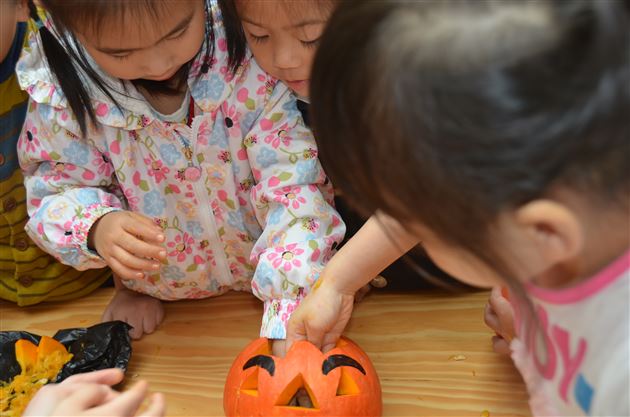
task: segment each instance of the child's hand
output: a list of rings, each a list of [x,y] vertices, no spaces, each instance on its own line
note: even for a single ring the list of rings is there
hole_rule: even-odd
[[[121,394],[110,387],[120,382],[123,378],[123,372],[118,369],[107,369],[98,371],[75,375],[58,384],[50,384],[41,388],[33,398],[24,412],[23,416],[106,416],[115,417],[122,416],[134,416],[147,396],[147,385],[144,381],[139,382],[130,389]],[[163,397],[159,394],[154,394],[151,399],[150,406],[140,415],[145,417],[161,416],[165,415],[165,406]]]
[[[300,340],[308,340],[324,352],[333,348],[344,330],[352,312],[354,299],[354,294],[347,294],[340,292],[328,281],[322,277],[318,283],[313,288],[312,292],[303,300],[301,304],[293,313],[289,321],[287,329],[286,350],[287,352],[293,343]]]
[[[115,274],[126,280],[135,280],[144,278],[144,271],[157,271],[160,267],[160,261],[166,259],[166,251],[162,244],[165,238],[162,229],[148,218],[140,214],[128,211],[108,212],[96,222],[90,230],[88,246],[94,248],[107,263]]]
[[[484,313],[484,321],[490,328],[496,332],[496,335],[492,337],[494,351],[501,354],[510,354],[510,349],[509,345],[515,335],[513,307],[509,301],[507,288],[501,287],[493,287],[490,297]]]

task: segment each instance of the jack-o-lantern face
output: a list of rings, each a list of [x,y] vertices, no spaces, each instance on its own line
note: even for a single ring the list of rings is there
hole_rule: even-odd
[[[254,341],[237,357],[228,374],[224,392],[224,410],[227,416],[380,416],[382,412],[381,390],[378,377],[367,355],[353,342],[345,338],[340,339],[335,348],[324,354],[309,342],[301,341],[294,344],[284,358],[272,356],[269,341],[263,338]],[[308,394],[313,408],[302,407],[290,405],[293,398],[299,390]]]

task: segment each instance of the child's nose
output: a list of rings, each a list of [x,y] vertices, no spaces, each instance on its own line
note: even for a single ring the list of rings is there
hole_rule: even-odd
[[[274,63],[277,68],[283,69],[287,69],[296,68],[300,66],[301,60],[299,55],[295,49],[288,47],[284,47],[280,46],[275,49],[274,54]]]
[[[157,52],[150,55],[145,63],[145,71],[149,77],[159,77],[172,70],[173,65],[172,64],[173,60],[169,58],[169,56],[163,53]]]

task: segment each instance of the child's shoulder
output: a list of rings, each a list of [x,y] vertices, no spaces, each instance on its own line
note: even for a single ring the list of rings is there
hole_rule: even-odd
[[[16,66],[15,72],[21,89],[27,92],[32,102],[41,107],[64,113],[64,127],[72,131],[79,131],[64,92],[59,82],[53,74],[43,49],[40,31],[36,30],[29,33],[21,56]],[[126,91],[110,90],[110,94],[115,98],[116,102],[112,101],[110,97],[100,90],[90,78],[75,66],[83,83],[90,95],[97,122],[102,125],[126,129],[135,129],[142,126],[140,122],[145,114],[151,114],[147,103],[135,89],[126,89]],[[107,76],[97,69],[98,73],[106,85],[120,85],[120,81]]]
[[[49,69],[48,62],[42,51],[40,46],[41,42],[38,32],[34,31],[28,34],[24,49],[15,69],[20,87],[27,92],[35,102],[48,104],[57,107],[65,107],[65,98],[55,79]]]

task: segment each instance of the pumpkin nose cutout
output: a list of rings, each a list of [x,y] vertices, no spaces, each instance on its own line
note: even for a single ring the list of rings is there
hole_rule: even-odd
[[[319,407],[314,394],[310,388],[305,382],[302,374],[298,374],[286,387],[279,396],[276,402],[276,406],[296,407],[318,409]]]

